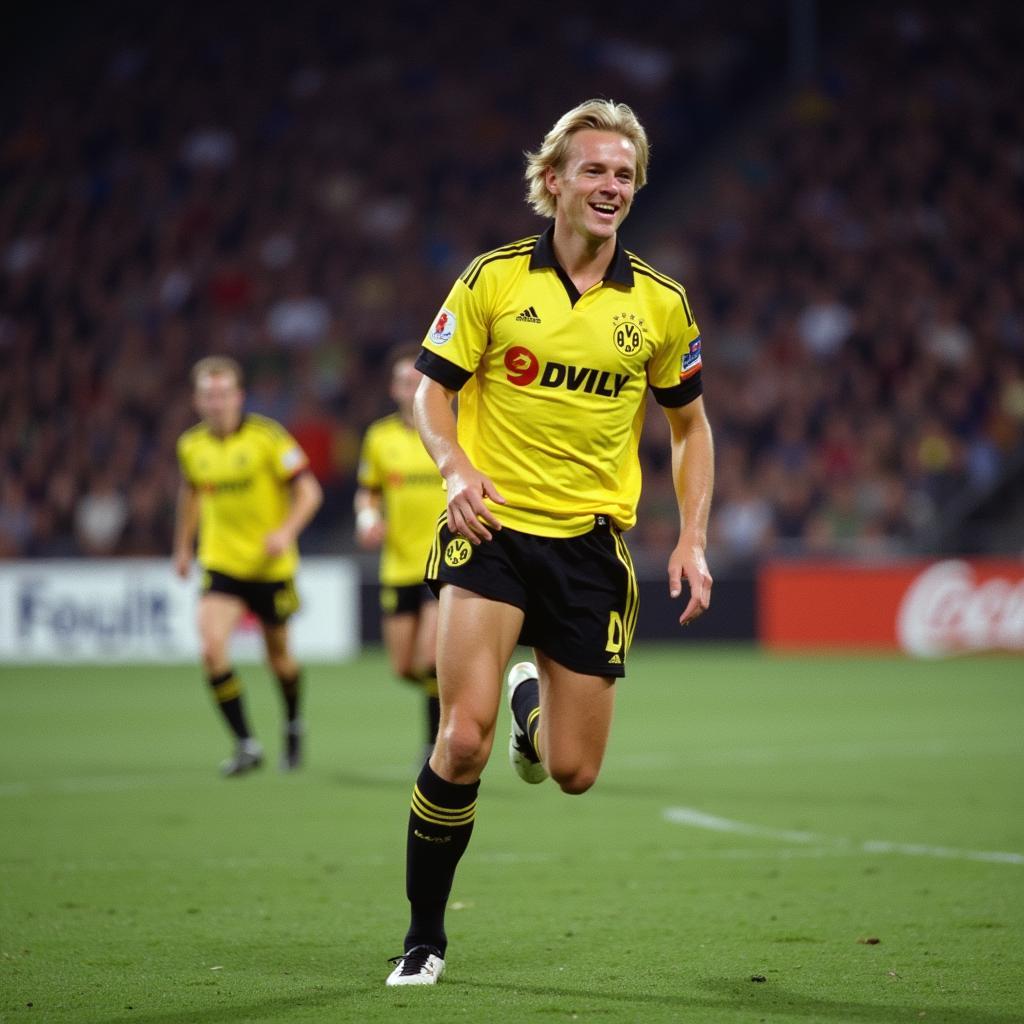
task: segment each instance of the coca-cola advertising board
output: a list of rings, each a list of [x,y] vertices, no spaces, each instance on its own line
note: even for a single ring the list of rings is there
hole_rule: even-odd
[[[814,563],[773,563],[763,566],[758,581],[758,633],[763,645],[780,650],[823,649],[900,650],[917,657],[938,657],[978,651],[1008,651],[1024,653],[1024,561],[971,559],[952,559],[937,561],[917,561],[877,567],[830,562]]]

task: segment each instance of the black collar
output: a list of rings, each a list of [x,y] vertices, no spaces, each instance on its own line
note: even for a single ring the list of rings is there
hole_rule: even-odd
[[[546,268],[555,269],[564,279],[568,276],[558,261],[553,248],[554,225],[552,224],[537,240],[530,261],[529,270]],[[615,253],[603,280],[629,287],[634,286],[634,275],[628,256],[617,238]]]

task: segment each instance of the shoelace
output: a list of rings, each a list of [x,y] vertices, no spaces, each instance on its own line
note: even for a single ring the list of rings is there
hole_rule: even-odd
[[[420,945],[401,955],[389,959],[390,963],[401,964],[401,976],[418,975],[426,966],[428,958],[432,955],[440,957],[440,952],[434,946]]]

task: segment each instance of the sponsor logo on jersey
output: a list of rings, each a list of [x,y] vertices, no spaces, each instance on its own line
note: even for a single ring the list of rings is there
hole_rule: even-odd
[[[631,313],[623,313],[613,317],[613,341],[617,349],[625,355],[633,355],[641,348],[644,342],[644,320]]]
[[[533,383],[539,378],[539,386],[547,388],[559,388],[614,398],[618,396],[630,378],[630,374],[554,361],[545,362],[541,371],[540,362],[534,353],[522,346],[513,346],[505,355],[504,363],[507,371],[507,380],[514,385],[523,387]]]
[[[446,548],[444,557],[446,564],[453,568],[457,568],[467,563],[472,555],[472,546],[468,540],[462,537],[451,540]]]
[[[202,493],[213,494],[228,492],[239,492],[249,490],[253,485],[253,477],[245,477],[233,480],[209,481],[205,481],[200,484],[198,488]]]
[[[629,374],[615,372],[571,364],[566,364],[553,361],[546,363],[540,381],[540,386],[551,388],[565,387],[568,391],[580,391],[605,397],[617,397],[629,379]]]
[[[441,481],[438,473],[423,472],[423,473],[391,471],[386,474],[385,481],[388,488],[394,489],[409,486],[425,486],[440,488]]]
[[[535,380],[539,371],[539,362],[536,356],[527,348],[520,346],[514,346],[507,351],[504,358],[504,364],[507,371],[507,380],[518,387],[527,386]]]
[[[455,314],[443,306],[428,335],[428,340],[437,345],[442,345],[449,341],[455,334],[457,322]]]
[[[684,380],[694,375],[702,367],[701,352],[701,336],[698,337],[689,343],[689,351],[681,358],[680,375],[680,379]]]

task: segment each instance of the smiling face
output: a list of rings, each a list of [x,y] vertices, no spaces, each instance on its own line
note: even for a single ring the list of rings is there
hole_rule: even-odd
[[[584,129],[574,134],[569,145],[564,166],[560,171],[549,167],[545,178],[548,189],[556,198],[556,234],[567,229],[591,243],[598,243],[614,237],[618,228],[629,212],[635,191],[636,153],[633,143],[619,133],[593,129]]]

